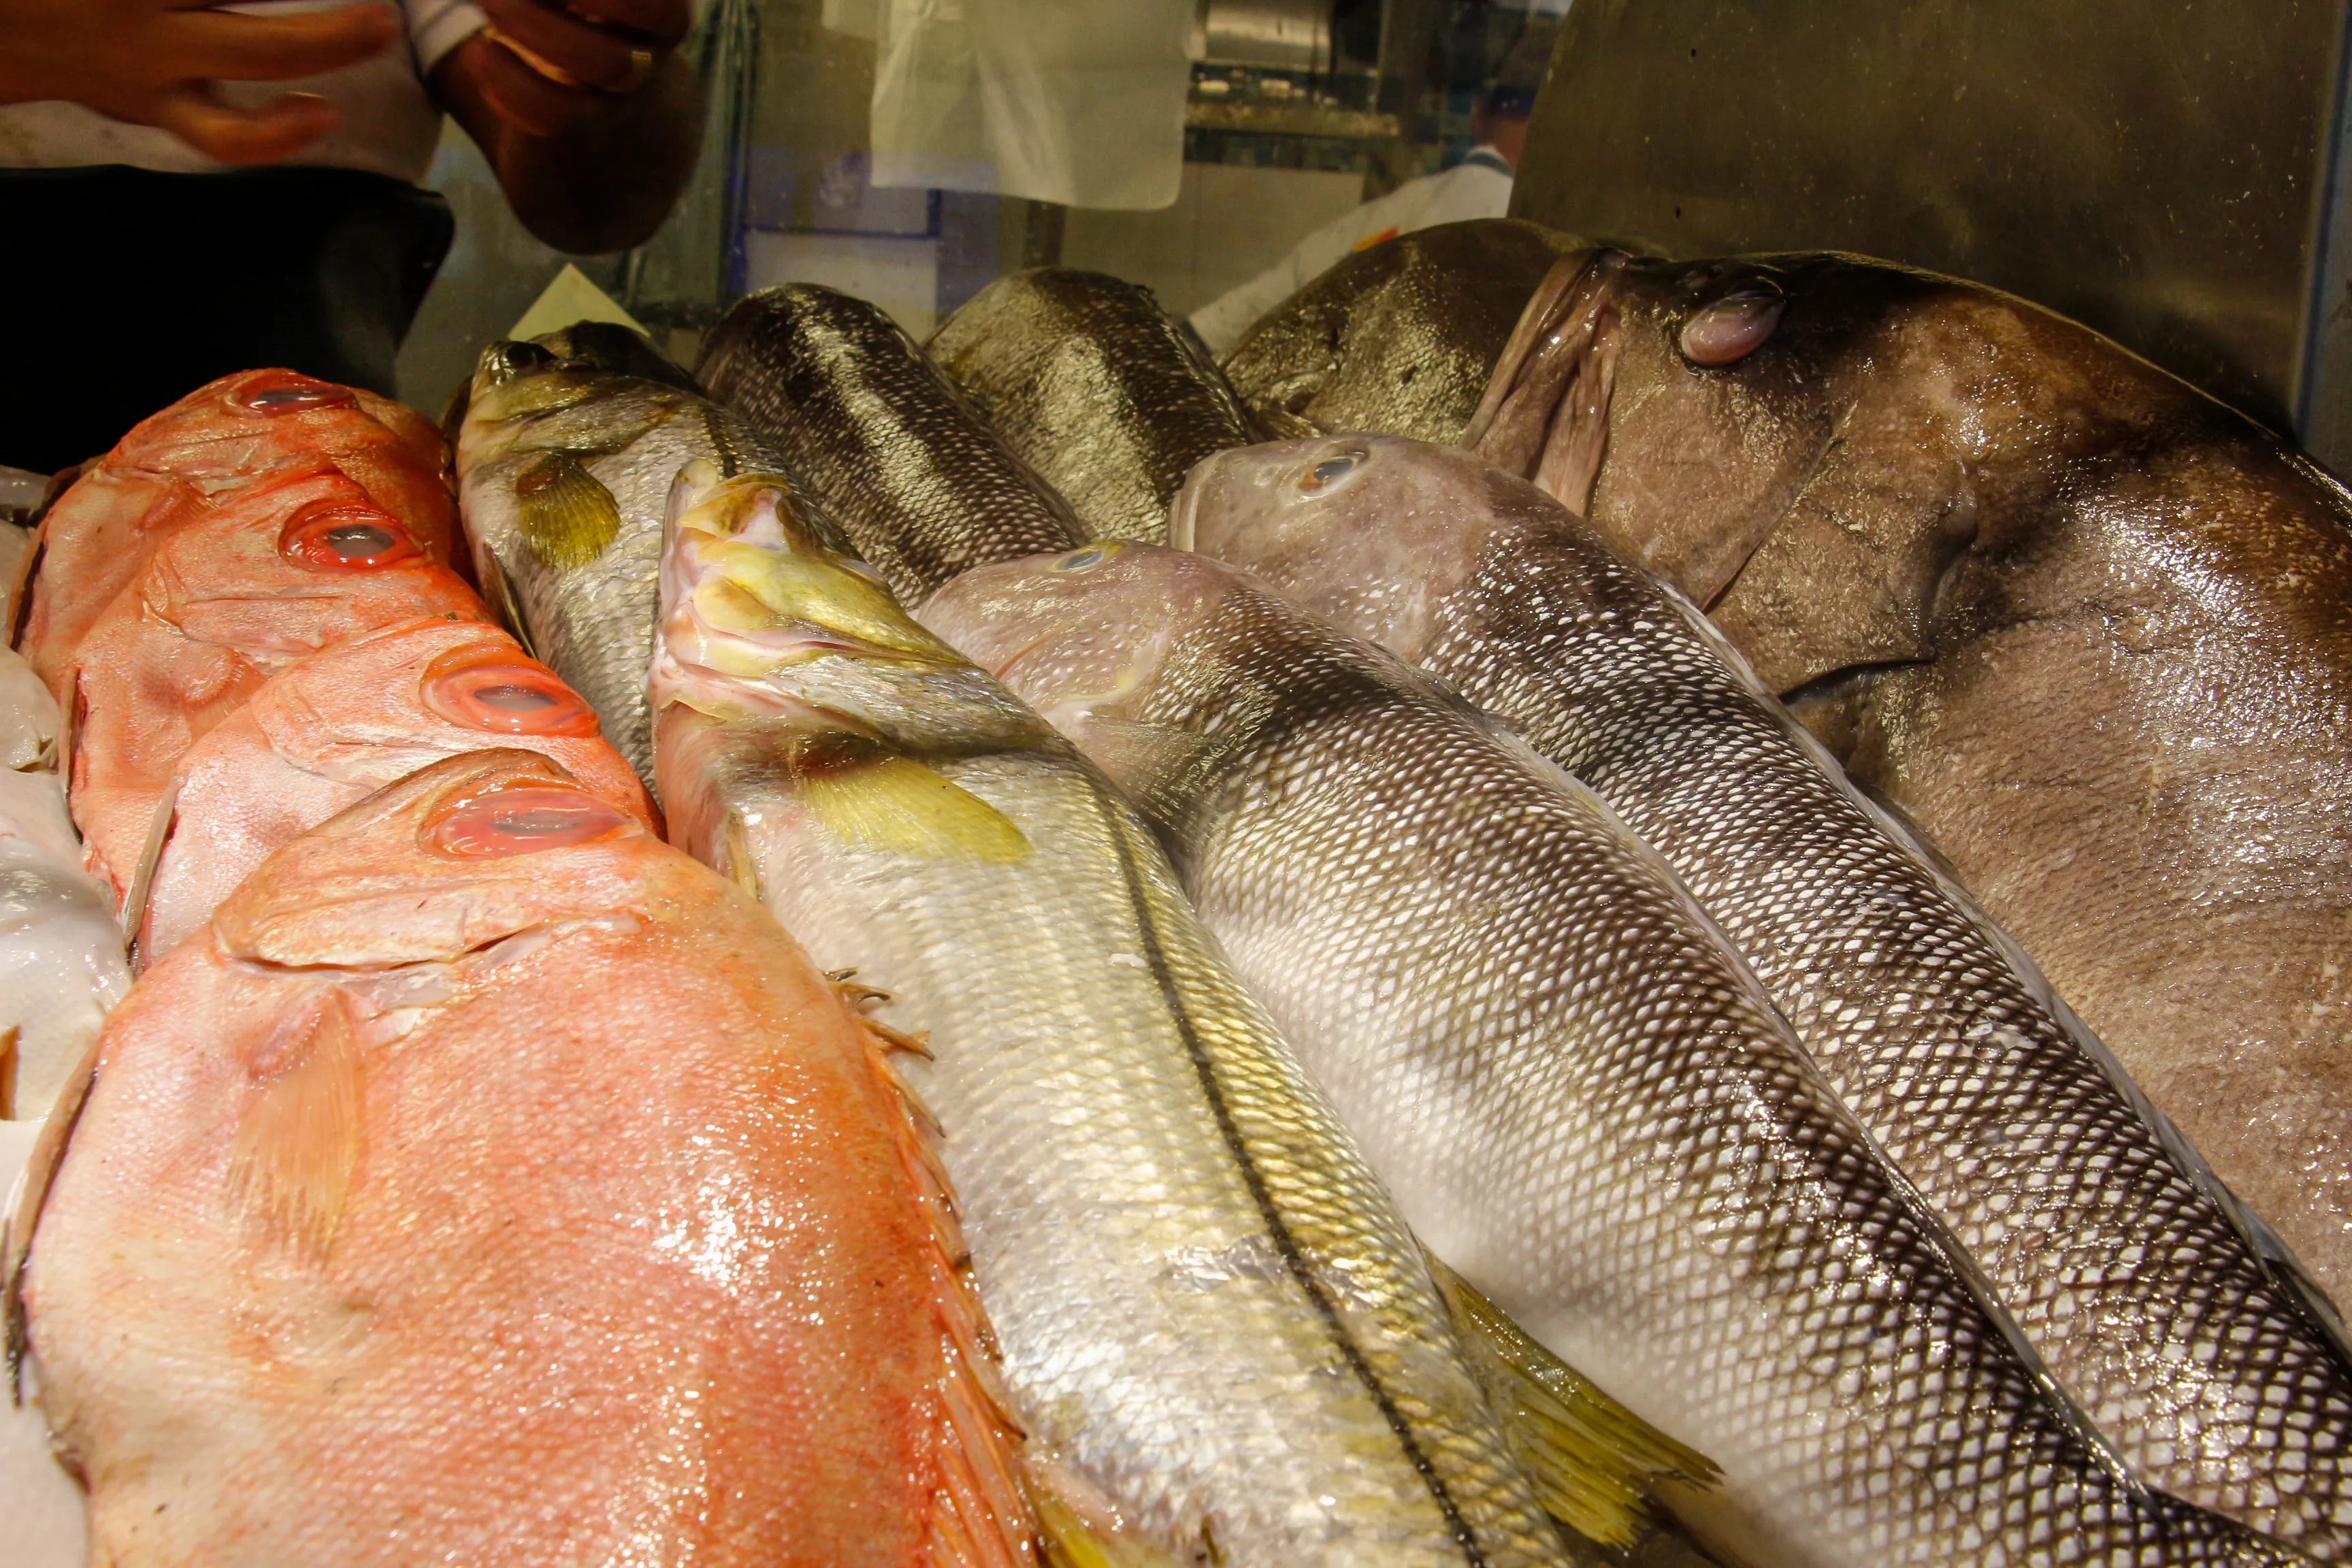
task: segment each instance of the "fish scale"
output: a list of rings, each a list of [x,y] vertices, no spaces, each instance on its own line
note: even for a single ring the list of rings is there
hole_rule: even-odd
[[[901,327],[869,302],[812,283],[756,291],[733,306],[709,337],[697,370],[714,396],[738,409],[810,483],[864,558],[907,604],[919,605],[938,586],[971,564],[1079,545],[1087,537],[1066,502],[1008,447]]]
[[[885,603],[872,584],[787,539],[782,492],[751,484],[685,492],[664,574],[656,751],[676,841],[752,886],[823,965],[884,992],[876,1015],[926,1047],[901,1069],[938,1122],[974,1276],[1003,1351],[1003,1377],[1048,1488],[1116,1543],[1152,1550],[1151,1563],[1526,1568],[1598,1559],[1563,1552],[1486,1407],[1412,1237],[1281,1038],[1213,951],[1148,828],[1044,722]],[[701,607],[724,601],[701,592],[745,557],[725,531],[739,504],[772,550],[805,560],[763,641],[734,641]],[[824,653],[797,656],[778,636],[788,626],[821,636]],[[919,789],[890,805],[895,780]],[[889,640],[860,643],[854,624]]]
[[[1724,1489],[1677,1506],[1701,1540],[1755,1567],[2068,1561],[2096,1564],[2294,1562],[2295,1555],[2230,1521],[2140,1488],[2120,1475],[1983,1303],[1980,1285],[1829,1089],[1757,985],[1663,866],[1591,795],[1415,674],[1197,556],[1135,548],[975,570],[934,598],[925,618],[1050,716],[1152,813],[1204,922],[1299,1050],[1423,1239],[1566,1360],[1603,1373],[1612,1394],[1724,1465]]]
[[[2204,1166],[2006,938],[1851,785],[1694,610],[1604,546],[1552,499],[1455,450],[1351,436],[1259,448],[1205,465],[1179,510],[1184,538],[1271,581],[1347,629],[1375,637],[1516,725],[1536,749],[1582,781],[1666,859],[1752,969],[1843,1099],[1979,1264],[2028,1339],[2136,1474],[2171,1492],[2275,1534],[2326,1562],[2352,1552],[2352,1380],[2336,1334],[2268,1261]],[[1391,594],[1409,582],[1426,596],[1412,614],[1397,614]],[[1338,462],[1346,471],[1309,487],[1317,465]]]
[[[1066,498],[1088,538],[1164,540],[1168,504],[1192,464],[1212,452],[1256,439],[1255,428],[1232,387],[1191,328],[1167,316],[1147,288],[1096,272],[1048,267],[1013,273],[989,285],[946,319],[930,341],[928,350],[1018,456]]]

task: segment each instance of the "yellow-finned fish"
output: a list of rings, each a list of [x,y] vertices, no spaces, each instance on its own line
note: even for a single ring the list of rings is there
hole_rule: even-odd
[[[1221,963],[1145,825],[1041,719],[904,614],[873,575],[828,549],[780,482],[689,470],[677,498],[662,569],[662,620],[652,676],[656,762],[674,839],[753,888],[825,966],[877,989],[880,1018],[922,1049],[901,1068],[938,1120],[977,1284],[999,1334],[1011,1406],[1031,1440],[1041,1514],[1065,1561],[1083,1564],[1529,1565],[1599,1560],[1545,1519],[1548,1505],[1595,1535],[1625,1542],[1640,1528],[1643,1484],[1666,1476],[1705,1480],[1706,1462],[1649,1432],[1523,1341],[1498,1384],[1539,1416],[1504,1431],[1468,1359],[1416,1245],[1286,1045]]]

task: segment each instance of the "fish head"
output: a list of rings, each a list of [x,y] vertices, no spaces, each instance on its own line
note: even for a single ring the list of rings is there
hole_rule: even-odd
[[[1228,688],[1217,621],[1235,598],[1263,596],[1265,590],[1244,573],[1199,554],[1160,546],[1106,541],[1070,552],[976,566],[942,587],[924,606],[923,621],[1002,680],[1143,805],[1175,793],[1161,786],[1203,760],[1200,701]]]
[[[1318,616],[1336,620],[1410,659],[1418,658],[1434,629],[1435,608],[1475,571],[1486,547],[1498,535],[1572,528],[1575,521],[1550,497],[1464,449],[1391,436],[1348,434],[1228,449],[1196,464],[1171,507],[1171,543],[1240,567]]]
[[[673,486],[661,556],[656,644],[650,679],[654,710],[679,703],[720,719],[774,719],[808,730],[842,730],[922,750],[1033,743],[1048,732],[995,682],[907,613],[871,568],[831,544],[831,527],[810,512],[791,482],[772,474],[721,478],[712,464],[688,463]]]
[[[586,323],[530,342],[500,341],[485,347],[467,391],[457,442],[459,466],[467,471],[518,447],[553,447],[583,451],[614,450],[694,395],[692,380],[635,334],[617,326],[600,333],[588,331],[601,323]]]
[[[640,817],[588,791],[562,765],[537,752],[502,749],[467,752],[411,773],[278,848],[214,912],[213,938],[225,956],[248,963],[298,969],[361,969],[451,962],[562,920],[639,918],[662,899],[659,844]]]

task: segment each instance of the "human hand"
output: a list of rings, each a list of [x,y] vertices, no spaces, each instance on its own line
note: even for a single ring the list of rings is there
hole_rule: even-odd
[[[394,10],[374,4],[352,4],[324,11],[254,16],[210,10],[213,0],[0,0],[0,104],[57,99],[75,102],[118,121],[162,128],[223,163],[259,163],[284,159],[334,130],[340,120],[333,106],[312,93],[288,93],[257,108],[234,107],[220,100],[218,82],[285,80],[339,69],[378,55],[400,36],[403,24]]]
[[[491,26],[469,46],[468,70],[496,113],[532,137],[554,138],[635,97],[663,77],[691,21],[689,0],[479,0]]]

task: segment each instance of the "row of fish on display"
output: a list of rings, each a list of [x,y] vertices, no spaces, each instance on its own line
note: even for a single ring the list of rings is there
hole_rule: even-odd
[[[2330,955],[2341,924],[2342,594],[2352,587],[2352,506],[2304,458],[2083,330],[1987,290],[1841,258],[1653,263],[1504,221],[1432,229],[1355,256],[1258,325],[1221,368],[1139,288],[1055,268],[1000,279],[919,346],[866,303],[803,285],[743,300],[688,374],[628,331],[589,325],[486,352],[455,430],[460,535],[438,437],[407,409],[278,371],[229,378],[150,419],[49,508],[12,608],[1,826],[14,926],[16,1115],[44,1114],[6,1236],[9,1364],[36,1401],[0,1437],[0,1491],[79,1552],[84,1509],[62,1470],[18,1463],[40,1429],[85,1489],[89,1561],[1019,1563],[2246,1564],[2352,1561],[2352,1360],[2329,1298],[2346,1249]]]

